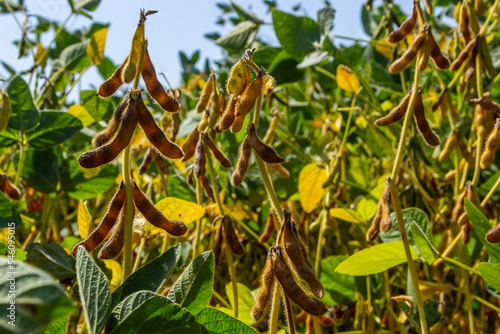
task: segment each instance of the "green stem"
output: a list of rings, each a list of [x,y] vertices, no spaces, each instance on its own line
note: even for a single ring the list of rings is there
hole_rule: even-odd
[[[21,141],[20,145],[19,158],[18,166],[16,175],[15,180],[15,186],[17,187],[19,184],[20,178],[22,177],[22,173],[24,165],[25,155],[25,140],[24,131],[20,131],[20,135]]]
[[[275,282],[273,288],[273,293],[271,310],[271,314],[269,328],[269,334],[276,334],[277,332],[278,322],[280,303],[280,291],[279,286],[277,282]]]
[[[492,19],[496,10],[496,9],[500,2],[500,0],[496,0],[494,4],[490,7],[490,11],[488,16],[481,29],[478,34],[482,36],[485,32],[487,28],[487,27]]]
[[[461,262],[445,256],[441,256],[444,262],[447,262],[477,275],[482,276],[480,272],[466,265]]]
[[[413,260],[407,235],[402,211],[397,190],[395,186],[395,180],[391,179],[390,184],[392,198],[398,222],[398,226],[400,231],[401,237],[404,247],[405,253],[407,260],[411,278],[415,294],[417,307],[419,313],[421,329],[422,329],[422,334],[428,334],[427,322],[426,321],[422,298],[419,286],[418,276],[417,271],[414,260]],[[415,94],[416,89],[414,89]]]
[[[481,303],[495,311],[495,312],[500,313],[500,308],[493,304],[476,295],[471,295],[472,298],[475,299]]]
[[[136,270],[139,269],[140,259],[141,261],[141,255],[145,245],[146,239],[143,235],[141,238],[141,239],[139,247],[138,254],[136,258],[132,272],[138,271]]]

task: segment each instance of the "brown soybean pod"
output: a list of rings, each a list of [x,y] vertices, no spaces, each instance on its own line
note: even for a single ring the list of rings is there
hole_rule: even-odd
[[[214,239],[214,246],[213,250],[215,265],[216,266],[219,264],[220,260],[222,246],[223,240],[223,226],[222,221],[219,226],[219,228],[216,235]],[[214,225],[217,220],[221,219],[221,217],[217,217],[214,222]]]
[[[224,230],[227,244],[228,244],[232,251],[235,255],[243,255],[245,252],[245,248],[236,235],[232,221],[228,216],[224,216],[222,223],[224,223]]]
[[[275,220],[273,212],[269,212],[266,222],[265,226],[264,231],[260,236],[259,239],[259,243],[264,243],[268,241],[272,235],[273,232],[275,227]]]
[[[206,175],[201,175],[200,179],[202,183],[203,188],[204,188],[206,196],[210,198],[211,200],[215,202],[215,197],[212,186],[211,185]]]
[[[130,98],[130,94],[127,94],[124,100],[119,104],[114,113],[106,128],[94,136],[92,140],[92,145],[95,147],[99,147],[105,144],[111,140],[118,130],[123,117],[124,112],[128,105]]]
[[[466,221],[468,222],[462,225],[461,226],[462,234],[461,241],[463,245],[465,245],[470,241],[472,225],[471,227],[470,219]]]
[[[204,112],[207,108],[207,106],[213,91],[213,82],[215,75],[211,74],[204,87],[200,96],[197,104],[195,108],[196,112],[200,113]]]
[[[247,129],[247,134],[249,142],[253,149],[265,162],[270,163],[281,163],[285,161],[282,157],[278,156],[274,149],[269,146],[265,144],[258,138],[256,133],[254,124],[250,123]]]
[[[261,282],[259,292],[257,296],[256,301],[251,310],[251,314],[253,319],[257,321],[261,319],[266,309],[270,302],[273,291],[274,282],[275,278],[273,270],[272,257],[272,249],[270,249],[267,258],[266,263],[261,275],[260,280]]]
[[[472,155],[468,150],[467,146],[461,134],[458,134],[458,137],[457,142],[459,146],[462,156],[467,162],[470,168],[474,168],[475,163]]]
[[[153,116],[144,104],[144,103],[140,95],[137,101],[138,119],[140,125],[143,129],[146,136],[152,145],[157,148],[160,153],[169,158],[173,159],[177,159],[183,157],[183,153],[181,149],[167,138],[162,130],[158,126]]]
[[[129,55],[125,60],[115,71],[111,77],[102,83],[99,87],[97,91],[97,95],[104,97],[108,97],[114,94],[117,90],[123,83],[122,73],[123,69],[128,62]]]
[[[231,162],[229,160],[224,154],[216,145],[208,134],[204,137],[206,138],[206,142],[208,147],[215,157],[223,167],[228,168],[232,166]]]
[[[160,154],[153,148],[150,149],[152,149],[152,153],[153,159],[154,159],[158,169],[162,174],[167,175],[170,173],[170,169],[169,166]]]
[[[486,169],[493,161],[495,156],[495,152],[498,146],[499,124],[499,123],[498,119],[494,128],[488,137],[488,138],[485,144],[485,149],[481,157],[480,165],[482,169]]]
[[[466,70],[464,78],[466,82],[469,82],[474,76],[476,65],[477,58],[478,52],[478,44],[476,44],[472,51],[467,70]]]
[[[500,224],[497,224],[497,225],[490,229],[486,235],[485,239],[489,242],[492,243],[499,243],[500,241]]]
[[[392,109],[390,113],[383,117],[375,121],[376,126],[386,126],[398,121],[403,117],[406,112],[407,111],[411,95],[413,90],[410,90],[410,91],[401,101],[396,107]]]
[[[291,227],[296,224],[291,219],[291,212],[284,210],[284,221],[282,227],[281,240],[284,250],[293,264],[298,274],[309,286],[316,297],[322,298],[324,293],[323,287],[317,278],[313,269],[306,261],[307,253],[303,254],[301,247],[301,241],[299,240],[296,228]]]
[[[73,247],[72,252],[73,256],[75,256],[79,245],[83,245],[88,252],[94,250],[105,238],[111,230],[115,223],[122,209],[125,199],[124,183],[122,179],[118,191],[114,195],[109,204],[106,212],[100,223],[96,229],[84,240],[80,242]]]
[[[230,128],[233,123],[235,119],[235,109],[236,105],[238,102],[239,96],[235,94],[230,96],[230,101],[225,111],[222,115],[220,120],[218,124],[218,127],[220,131],[224,131]]]
[[[81,166],[85,168],[92,168],[100,166],[110,162],[115,159],[118,155],[129,143],[132,137],[136,127],[138,119],[137,105],[137,101],[131,98],[124,113],[123,119],[121,123],[121,127],[117,135],[108,143],[93,150],[86,152],[79,156],[78,161]]]
[[[18,188],[16,187],[10,182],[5,174],[3,174],[1,175],[4,183],[2,188],[5,192],[11,199],[18,200],[21,198],[21,194]]]
[[[175,142],[180,126],[181,121],[179,113],[172,113],[171,116],[171,135],[169,139],[173,142]]]
[[[147,151],[140,166],[139,165],[138,171],[139,175],[143,175],[147,170],[153,158],[153,150],[151,146],[150,146]]]
[[[433,33],[429,33],[429,39],[431,50],[431,57],[434,61],[437,67],[442,70],[447,69],[450,65],[450,63],[448,59],[442,54],[440,49],[432,34]]]
[[[230,130],[233,133],[237,133],[240,131],[241,131],[244,121],[245,116],[237,116],[231,125]]]
[[[144,52],[144,56],[141,73],[145,83],[148,92],[154,100],[156,100],[162,109],[171,112],[177,112],[179,109],[179,104],[176,99],[168,95],[163,88],[163,87],[157,78],[156,72],[149,56],[147,45]]]
[[[407,50],[402,54],[400,58],[393,62],[389,68],[389,71],[392,73],[397,74],[405,70],[410,65],[417,55],[418,51],[422,48],[426,39],[426,31],[421,31]]]
[[[374,241],[377,237],[379,235],[380,229],[380,225],[382,217],[382,207],[379,202],[377,207],[377,211],[372,221],[372,223],[366,234],[366,240],[370,242]]]
[[[439,138],[437,136],[430,128],[425,116],[425,112],[421,92],[419,92],[416,100],[414,110],[414,114],[418,129],[427,144],[431,146],[436,146],[440,144]]]
[[[381,221],[380,225],[382,232],[386,233],[390,230],[392,226],[392,222],[390,218],[390,205],[391,199],[390,182],[390,178],[388,177],[386,181],[385,187],[380,200],[381,209]]]
[[[328,311],[323,303],[307,294],[295,281],[292,274],[285,261],[282,254],[282,249],[278,245],[273,253],[274,274],[281,285],[286,295],[294,302],[309,314],[318,316],[322,315]]]
[[[429,38],[429,33],[426,32],[425,40],[424,44],[422,48],[422,53],[419,62],[418,66],[420,71],[424,71],[427,68],[430,56],[431,50]]]
[[[117,223],[114,228],[111,232],[112,232],[111,236],[101,249],[98,255],[98,259],[110,259],[114,258],[119,255],[124,245],[125,223],[125,207],[121,208],[121,213]],[[133,211],[135,215],[135,209],[133,206]]]
[[[293,310],[291,306],[290,299],[282,292],[281,291],[282,299],[282,300],[285,306],[285,311],[287,319],[288,329],[288,333],[290,334],[294,334],[296,333],[295,328],[295,320],[293,314]]]
[[[488,97],[480,97],[482,98],[478,98],[470,99],[469,102],[473,105],[478,105],[482,107],[483,109],[497,113],[500,113],[500,105],[494,102]]]
[[[235,116],[243,116],[249,113],[253,108],[255,104],[256,99],[262,92],[262,82],[263,70],[260,70],[257,76],[244,91],[241,95],[241,97],[238,103],[235,108]]]
[[[389,42],[394,44],[397,43],[405,38],[415,27],[417,22],[418,16],[418,10],[416,4],[414,3],[412,14],[409,18],[404,21],[398,29],[390,33],[387,39]]]
[[[265,135],[262,141],[266,144],[269,145],[271,144],[275,136],[279,123],[279,112],[275,112],[273,116],[273,118]]]
[[[459,21],[459,32],[462,33],[463,38],[464,36],[465,44],[469,43],[471,39],[471,35],[469,27],[469,17],[468,13],[467,4],[464,2],[461,7]]]
[[[290,173],[282,164],[270,164],[271,168],[277,173],[279,177],[284,178],[289,178],[291,174]]]
[[[445,86],[443,90],[441,92],[436,102],[432,105],[431,109],[433,112],[437,110],[439,107],[445,100],[447,92],[447,86]]]
[[[464,204],[464,200],[466,196],[466,190],[467,186],[466,186],[457,198],[456,204],[455,205],[452,211],[452,219],[457,220],[461,216],[465,209]]]
[[[201,133],[200,132],[198,142],[196,148],[196,155],[194,165],[194,177],[198,179],[200,176],[205,175],[206,171],[206,159],[204,146],[202,138],[203,134]]]
[[[462,65],[464,61],[468,58],[470,54],[477,44],[478,38],[478,36],[475,36],[466,46],[452,63],[450,67],[450,71],[455,71],[459,69]]]
[[[182,146],[182,150],[184,153],[184,155],[180,162],[184,162],[188,160],[194,155],[199,138],[199,132],[196,127],[187,137],[186,140]]]
[[[132,180],[133,190],[133,196],[135,205],[148,221],[155,226],[163,229],[173,236],[180,236],[184,234],[187,230],[187,226],[183,222],[174,220],[167,219],[153,204],[142,192],[137,185],[134,180]]]
[[[248,135],[247,135],[244,140],[240,146],[238,160],[231,178],[231,182],[233,187],[237,187],[242,183],[246,173],[250,165],[250,161],[252,150],[252,148],[249,142]]]
[[[449,157],[457,145],[458,139],[457,133],[453,130],[448,137],[438,158],[438,161],[441,162],[448,161]]]

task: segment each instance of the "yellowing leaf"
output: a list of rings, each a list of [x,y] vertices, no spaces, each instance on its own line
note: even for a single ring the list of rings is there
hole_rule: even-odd
[[[342,64],[337,67],[336,75],[337,77],[337,83],[343,90],[354,93],[357,92],[360,86],[359,82],[354,73],[353,74],[350,68]]]
[[[83,105],[78,105],[74,104],[76,105],[72,105],[68,108],[68,112],[78,118],[82,123],[84,127],[87,127],[95,122],[95,120],[86,109]]]
[[[111,270],[112,274],[112,278],[110,283],[112,291],[116,289],[121,283],[122,271],[120,263],[114,260],[103,260],[104,263],[109,270]]]
[[[78,210],[77,220],[78,222],[78,227],[79,233],[82,239],[86,239],[88,236],[90,232],[92,218],[87,208],[86,202],[81,201],[80,199]]]
[[[96,65],[100,65],[104,59],[104,50],[108,29],[107,27],[96,31],[91,39],[91,40],[87,47],[86,51],[88,56],[92,61]]]
[[[305,166],[301,171],[299,175],[299,181],[298,188],[302,207],[305,212],[310,213],[318,206],[326,192],[326,189],[321,186],[327,179],[326,169],[319,167],[316,163],[312,163]]]
[[[35,56],[35,61],[44,68],[45,67],[48,56],[48,52],[45,52],[44,54],[45,49],[43,47],[40,43],[37,43],[37,48]],[[42,57],[43,54],[43,59]]]
[[[393,48],[391,43],[389,42],[384,38],[374,43],[374,46],[375,50],[381,54],[386,58],[391,59],[393,55]]]
[[[355,210],[344,208],[331,208],[329,212],[331,217],[332,217],[346,221],[352,223],[362,223],[362,221],[358,215]]]
[[[195,203],[183,200],[178,198],[172,197],[166,197],[160,201],[155,205],[157,209],[161,211],[167,218],[184,222],[186,224],[193,222],[202,217],[205,213],[205,209],[201,206]]]

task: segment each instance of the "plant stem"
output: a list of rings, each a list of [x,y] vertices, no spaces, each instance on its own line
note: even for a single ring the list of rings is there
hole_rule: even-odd
[[[481,276],[481,274],[479,271],[472,268],[466,265],[461,262],[445,256],[441,256],[441,257],[445,263],[446,262],[450,263],[467,271],[478,275]]]
[[[274,283],[271,311],[270,323],[269,328],[269,334],[276,334],[278,325],[278,321],[280,304],[280,291],[279,286],[277,282]]]
[[[139,247],[138,254],[136,258],[132,272],[132,273],[136,271],[139,267],[142,252],[145,245],[146,239],[143,235],[141,238],[141,239]]]
[[[19,185],[20,178],[22,177],[22,173],[24,165],[25,155],[25,146],[26,146],[25,142],[25,138],[24,131],[20,131],[20,135],[21,141],[20,145],[19,158],[18,166],[16,175],[15,180],[15,186]]]
[[[315,271],[317,275],[319,273],[319,269],[321,256],[322,242],[327,225],[328,218],[328,214],[327,210],[329,209],[324,208],[323,210],[325,211],[321,221],[321,224],[319,230],[317,246],[316,252],[315,267]]]
[[[419,286],[417,270],[414,261],[412,257],[409,243],[404,222],[402,211],[394,180],[391,180],[390,183],[391,193],[394,206],[398,222],[398,226],[401,234],[401,237],[404,247],[410,273],[415,294],[417,307],[419,313],[421,329],[422,329],[422,334],[428,334],[427,322],[426,321],[422,298]]]
[[[487,27],[492,19],[498,5],[499,5],[500,1],[500,0],[496,0],[494,4],[490,7],[490,11],[488,16],[481,29],[478,34],[482,36],[485,32],[487,28]]]
[[[196,222],[196,228],[194,244],[193,256],[193,260],[198,256],[199,252],[199,245],[201,236],[202,222],[202,218],[198,218]],[[201,184],[201,180],[197,178],[196,180],[195,178],[196,190],[196,201],[198,205],[203,205],[203,201]]]

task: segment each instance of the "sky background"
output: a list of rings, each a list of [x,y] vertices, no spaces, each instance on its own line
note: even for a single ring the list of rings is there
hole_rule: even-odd
[[[110,23],[104,55],[116,63],[121,63],[129,51],[131,38],[138,20],[138,13],[141,8],[158,10],[158,13],[148,18],[146,26],[146,36],[149,41],[149,51],[157,72],[164,72],[173,86],[181,84],[179,52],[181,50],[190,55],[197,50],[202,50],[198,67],[201,68],[205,58],[214,59],[222,59],[223,49],[210,40],[204,37],[205,33],[218,32],[223,35],[233,28],[231,23],[221,26],[215,23],[221,11],[215,4],[219,2],[227,2],[223,0],[213,1],[201,0],[167,1],[141,0],[103,0],[99,7],[91,13],[95,22]],[[361,7],[366,0],[330,0],[331,4],[336,11],[333,31],[336,35],[360,38],[366,38],[361,22]],[[32,63],[29,57],[17,60],[17,47],[11,43],[20,38],[20,31],[11,14],[0,15],[0,59],[18,70],[27,69]],[[70,9],[66,0],[24,0],[29,13],[41,15],[49,19],[61,22],[68,16]],[[324,0],[277,0],[279,10],[291,12],[293,7],[301,2],[301,9],[294,14],[317,18],[317,11],[324,7]],[[262,1],[236,0],[239,5],[253,12],[260,18],[269,23],[273,22],[267,7]],[[82,78],[81,86],[84,90],[92,84],[96,86],[102,82],[102,78],[98,73],[96,68],[92,67]],[[71,18],[67,25],[69,31],[90,26],[91,20],[83,16]],[[279,44],[271,24],[261,27],[260,33],[263,40],[272,44]],[[396,1],[407,14],[413,5],[411,0]],[[53,36],[53,32],[42,40],[42,45],[47,46]],[[0,65],[0,77],[5,78],[9,73]],[[352,44],[345,40],[337,39],[335,43]]]

